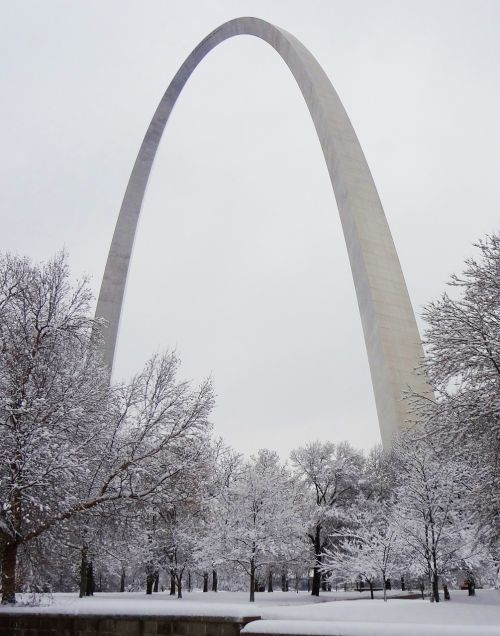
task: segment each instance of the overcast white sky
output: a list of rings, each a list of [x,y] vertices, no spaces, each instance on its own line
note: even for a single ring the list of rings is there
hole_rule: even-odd
[[[459,269],[475,238],[500,228],[499,119],[500,1],[272,0],[105,0],[46,1],[2,0],[0,30],[0,198],[1,204],[0,249],[43,259],[66,246],[74,276],[88,273],[97,294],[117,213],[138,148],[158,101],[184,58],[205,35],[224,21],[243,15],[260,17],[288,29],[311,50],[332,80],[354,125],[379,190],[416,311],[442,291],[449,274]],[[357,304],[336,205],[318,141],[300,92],[284,63],[266,43],[246,35],[223,43],[202,62],[186,86],[164,135],[147,194],[131,267],[116,361],[117,378],[133,374],[153,351],[175,346],[183,362],[183,376],[197,380],[212,374],[217,391],[216,430],[240,451],[251,452],[261,447],[276,448],[283,455],[310,439],[346,440],[367,449],[380,438]]]

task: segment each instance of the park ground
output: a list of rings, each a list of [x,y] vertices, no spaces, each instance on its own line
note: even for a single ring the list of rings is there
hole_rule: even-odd
[[[186,592],[182,600],[170,597],[166,592],[147,596],[142,593],[98,593],[93,597],[78,599],[75,594],[56,594],[37,599],[37,605],[26,605],[35,599],[22,595],[16,608],[2,608],[0,611],[125,615],[162,615],[260,616],[262,620],[248,624],[242,632],[252,634],[283,634],[361,636],[483,636],[500,635],[500,592],[496,590],[478,590],[476,597],[468,597],[466,592],[453,590],[451,601],[435,604],[419,599],[391,599],[385,604],[381,598],[370,600],[366,594],[334,592],[315,598],[306,593],[280,592],[256,594],[256,603],[248,603],[246,593],[234,592],[202,593],[198,591]]]

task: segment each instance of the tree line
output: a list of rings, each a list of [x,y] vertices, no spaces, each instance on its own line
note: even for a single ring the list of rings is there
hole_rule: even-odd
[[[101,356],[103,323],[91,317],[92,297],[86,280],[72,284],[65,253],[43,264],[10,255],[0,256],[0,542],[2,603],[15,603],[16,590],[78,591],[82,597],[99,590],[146,589],[148,594],[165,588],[178,596],[199,583],[203,589],[247,589],[253,602],[256,590],[273,590],[277,580],[284,591],[306,579],[314,596],[333,585],[360,584],[385,590],[395,577],[403,589],[410,584],[428,588],[430,600],[440,601],[440,589],[465,584],[472,595],[477,583],[497,586],[499,573],[500,465],[499,421],[500,345],[500,237],[494,234],[477,243],[475,257],[466,261],[463,272],[450,278],[450,290],[425,308],[424,360],[419,373],[425,373],[434,390],[434,397],[407,394],[414,416],[388,453],[377,447],[366,455],[345,443],[316,441],[294,450],[286,462],[268,448],[247,459],[215,436],[210,418],[215,396],[209,379],[196,386],[179,378],[180,359],[171,351],[153,355],[132,380],[112,384]]]

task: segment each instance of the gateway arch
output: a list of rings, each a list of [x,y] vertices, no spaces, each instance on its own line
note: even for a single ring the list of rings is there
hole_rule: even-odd
[[[368,357],[383,446],[389,448],[393,437],[409,418],[407,405],[401,395],[410,388],[422,394],[429,394],[430,390],[424,378],[413,371],[421,363],[423,352],[414,314],[391,233],[369,168],[353,128],[339,98],[330,81],[312,54],[290,33],[263,20],[250,17],[242,17],[224,23],[201,41],[184,62],[169,85],[152,119],[141,146],[128,183],[113,236],[95,314],[108,322],[104,332],[105,362],[112,368],[122,305],[135,233],[150,172],[162,134],[179,95],[194,69],[211,50],[226,39],[239,35],[252,35],[265,41],[275,49],[290,69],[306,102],[320,141],[337,202],[355,286]]]

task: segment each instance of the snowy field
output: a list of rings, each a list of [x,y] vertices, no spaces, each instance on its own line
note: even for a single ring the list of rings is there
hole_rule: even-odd
[[[148,596],[143,593],[97,593],[92,597],[80,598],[74,593],[58,593],[51,595],[41,595],[34,600],[32,595],[17,595],[18,603],[14,608],[9,607],[9,611],[49,612],[75,614],[79,613],[92,614],[109,613],[113,614],[144,615],[172,614],[181,615],[230,616],[234,617],[251,616],[272,617],[269,613],[270,608],[284,608],[286,612],[293,607],[302,608],[335,601],[368,599],[370,592],[322,592],[320,597],[312,597],[308,592],[290,592],[256,593],[254,604],[248,601],[248,592],[212,592],[204,593],[197,590],[190,593],[185,591],[181,600],[171,596],[167,592],[157,593]],[[395,590],[387,594],[400,595],[401,591]],[[376,598],[382,599],[382,592],[375,592]]]
[[[15,608],[0,608],[0,611],[39,612],[78,614],[191,615],[234,616],[259,616],[264,620],[250,623],[242,633],[272,633],[356,636],[483,636],[500,635],[500,592],[492,590],[479,590],[476,597],[470,598],[465,591],[452,591],[452,601],[435,604],[420,600],[393,599],[385,603],[380,599],[361,598],[359,593],[325,593],[317,599],[304,592],[298,594],[291,592],[258,593],[254,604],[247,602],[247,593],[220,592],[216,593],[186,592],[182,601],[163,593],[147,596],[141,593],[98,593],[92,598],[79,599],[73,594],[58,594],[41,599],[43,605],[28,607],[19,605]]]

